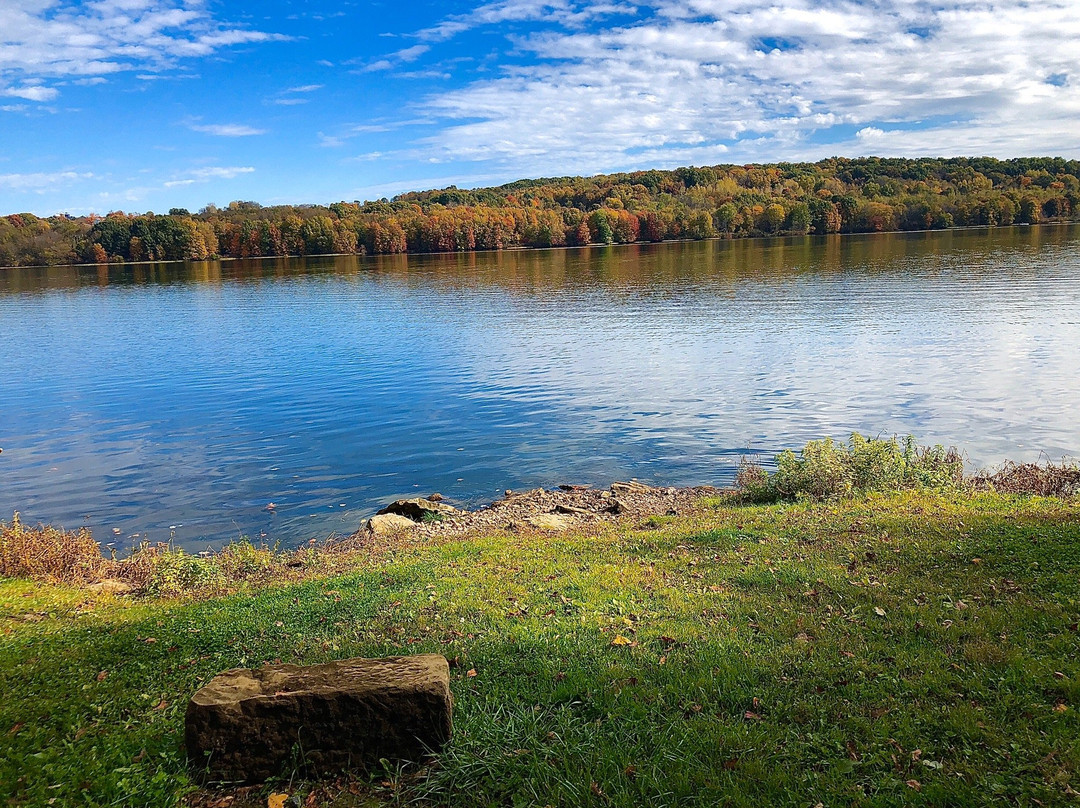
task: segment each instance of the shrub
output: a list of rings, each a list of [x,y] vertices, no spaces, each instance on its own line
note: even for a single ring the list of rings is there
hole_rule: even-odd
[[[25,527],[16,511],[10,524],[0,523],[0,575],[16,578],[29,578],[67,584],[78,584],[96,580],[109,563],[102,555],[98,544],[86,528],[73,532],[47,526]]]
[[[1059,464],[1048,462],[1044,465],[1031,463],[1021,464],[1007,462],[996,472],[982,472],[971,481],[977,490],[990,490],[1008,494],[1045,496],[1067,498],[1080,495],[1080,466],[1063,461]]]
[[[776,470],[772,475],[752,462],[741,463],[735,485],[745,500],[759,502],[804,498],[820,499],[879,491],[892,491],[904,489],[941,489],[960,485],[963,480],[963,459],[955,449],[946,449],[939,445],[928,447],[919,446],[913,437],[881,439],[869,438],[854,432],[846,445],[832,440],[810,441],[798,454],[788,449],[776,456]]]
[[[218,558],[213,555],[205,557],[192,556],[179,549],[169,549],[156,555],[146,587],[147,593],[154,596],[175,597],[189,593],[195,590],[210,590],[225,589],[226,581]]]

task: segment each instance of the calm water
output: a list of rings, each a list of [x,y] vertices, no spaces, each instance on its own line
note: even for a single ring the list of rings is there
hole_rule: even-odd
[[[487,502],[504,489],[630,478],[666,484],[727,483],[746,452],[767,454],[825,435],[909,433],[966,449],[972,465],[1080,454],[1080,227],[1058,227],[839,238],[700,243],[454,256],[343,258],[102,268],[60,268],[0,271],[0,519],[19,509],[25,520],[91,526],[98,538],[127,546],[135,533],[197,549],[242,534],[287,542],[356,529],[364,516],[392,498],[438,490],[459,504]]]

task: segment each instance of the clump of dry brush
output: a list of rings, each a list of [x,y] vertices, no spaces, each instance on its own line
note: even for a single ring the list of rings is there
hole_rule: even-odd
[[[23,524],[16,511],[11,523],[0,523],[0,575],[7,577],[30,578],[58,583],[80,584],[98,580],[108,573],[107,568],[112,562],[101,554],[100,547],[87,528],[72,532],[48,526],[29,527]]]
[[[1067,498],[1080,494],[1080,466],[1064,462],[1057,464],[1050,462],[1043,464],[1006,462],[998,471],[991,473],[983,473],[972,478],[971,483],[976,490],[991,490],[999,493]]]
[[[69,531],[45,525],[28,526],[22,522],[17,512],[10,523],[0,522],[0,577],[25,578],[65,585],[80,586],[109,579],[122,582],[132,590],[168,597],[190,596],[207,597],[226,594],[247,586],[294,582],[316,575],[330,574],[347,570],[355,554],[365,551],[346,542],[318,545],[310,543],[296,550],[284,550],[243,541],[234,542],[209,555],[192,555],[166,544],[142,544],[124,559],[105,557],[88,529]]]

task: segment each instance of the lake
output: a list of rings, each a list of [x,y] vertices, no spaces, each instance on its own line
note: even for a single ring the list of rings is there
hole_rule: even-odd
[[[743,455],[766,456],[817,437],[899,433],[963,448],[972,467],[1080,453],[1080,225],[427,256],[345,257],[0,271],[0,517],[92,528],[97,539],[125,548],[146,537],[198,550],[242,535],[290,544],[356,529],[366,515],[395,498],[439,491],[455,504],[480,505],[511,489],[634,478],[659,485],[728,484]]]

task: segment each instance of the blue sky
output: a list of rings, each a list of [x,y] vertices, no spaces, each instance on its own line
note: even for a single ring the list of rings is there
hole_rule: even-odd
[[[265,204],[373,199],[411,189],[495,184],[519,178],[685,165],[809,159],[837,155],[1080,155],[1080,3],[1070,0],[1030,3],[993,0],[728,0],[415,2],[144,0],[0,0],[0,213],[28,210],[40,214],[164,210],[249,198]]]

